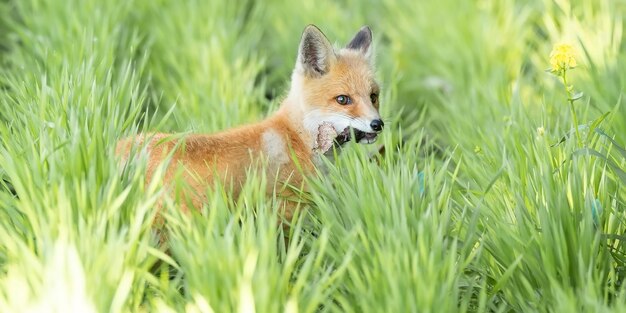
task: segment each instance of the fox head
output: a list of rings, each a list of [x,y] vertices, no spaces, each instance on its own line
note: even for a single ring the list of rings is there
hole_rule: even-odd
[[[361,28],[351,41],[343,48],[335,50],[323,33],[315,25],[309,25],[304,30],[299,47],[296,65],[293,73],[289,97],[295,98],[302,111],[304,128],[314,135],[318,130],[319,126],[324,122],[332,124],[339,135],[336,140],[341,144],[350,139],[351,133],[355,136],[354,140],[361,143],[373,143],[384,126],[378,110],[380,89],[379,85],[376,81],[372,59],[372,33],[369,27],[365,26]]]

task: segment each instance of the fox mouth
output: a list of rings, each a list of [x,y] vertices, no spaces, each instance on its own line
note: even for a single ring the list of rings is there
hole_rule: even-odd
[[[352,139],[352,133],[354,134],[354,138],[356,142],[372,143],[377,139],[378,134],[376,133],[365,132],[358,129],[350,127],[346,127],[341,133],[339,133],[335,139],[335,145],[341,146],[348,142]]]

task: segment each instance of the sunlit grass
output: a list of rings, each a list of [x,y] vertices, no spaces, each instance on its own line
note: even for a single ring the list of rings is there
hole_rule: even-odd
[[[320,1],[304,4],[288,1],[189,1],[0,0],[0,243],[0,312],[29,311],[350,312],[624,311],[626,175],[626,111],[622,94],[626,77],[623,31],[626,7],[614,1],[354,1]],[[376,147],[349,144],[322,176],[312,178],[303,209],[288,230],[278,227],[277,199],[261,192],[272,182],[253,172],[238,199],[231,199],[222,187],[207,188],[208,201],[198,213],[182,214],[172,198],[158,205],[163,192],[158,180],[145,184],[145,161],[140,158],[124,169],[113,154],[118,139],[143,131],[210,132],[263,118],[276,108],[289,81],[301,30],[309,23],[316,23],[336,45],[342,45],[364,23],[374,30],[379,78],[383,84],[382,111],[387,127]],[[578,66],[566,78],[584,95],[570,106],[563,84],[548,70],[550,48],[563,41],[574,46]],[[151,225],[157,212],[167,221],[164,230]],[[379,156],[378,144],[386,146]]]

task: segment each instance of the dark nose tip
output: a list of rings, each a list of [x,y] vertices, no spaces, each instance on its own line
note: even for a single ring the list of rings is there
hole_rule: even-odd
[[[378,132],[383,130],[384,124],[384,122],[380,119],[376,119],[372,121],[370,125],[373,130]]]

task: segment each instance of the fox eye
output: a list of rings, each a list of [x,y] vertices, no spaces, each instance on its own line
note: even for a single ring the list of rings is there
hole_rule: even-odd
[[[338,104],[343,105],[347,105],[352,103],[352,99],[349,96],[345,95],[340,95],[335,98]]]
[[[373,92],[370,96],[370,99],[372,103],[373,104],[377,103],[378,99],[378,95],[374,93]]]

